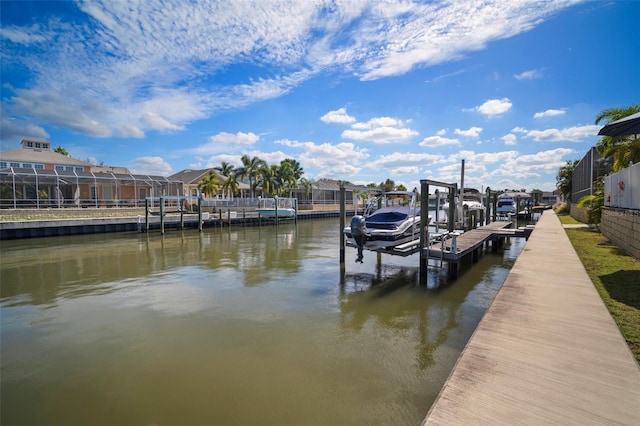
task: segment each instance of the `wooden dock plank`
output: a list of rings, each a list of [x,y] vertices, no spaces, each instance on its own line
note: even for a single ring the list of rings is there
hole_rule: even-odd
[[[544,212],[524,250],[518,257],[505,282],[481,321],[424,421],[424,425],[640,425],[640,368],[593,285],[554,212],[549,210]]]
[[[451,238],[446,240],[443,246],[440,242],[433,244],[428,248],[425,248],[427,257],[441,259],[452,262],[456,262],[481,247],[487,241],[495,235],[512,236],[517,236],[516,230],[512,230],[506,229],[511,226],[511,222],[493,222],[485,226],[468,231],[456,237],[456,246],[457,250],[454,254],[451,250],[453,242]]]

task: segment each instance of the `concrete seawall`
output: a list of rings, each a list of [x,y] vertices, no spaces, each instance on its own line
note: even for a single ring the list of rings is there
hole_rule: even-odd
[[[554,212],[548,210],[542,216],[493,303],[485,314],[424,421],[423,425],[592,425],[601,424],[640,425],[640,368],[592,283]]]
[[[18,213],[14,211],[0,212],[0,240],[101,233],[116,232],[140,232],[146,229],[144,209],[53,209],[40,211],[34,210]],[[203,227],[238,225],[265,225],[272,224],[274,220],[265,218],[260,219],[256,212],[236,212],[236,217],[230,217],[227,210],[221,210],[216,214],[209,214],[207,219],[203,219]],[[334,217],[339,217],[339,211],[323,210],[319,211],[299,211],[298,220]],[[181,224],[179,213],[165,216],[165,229],[177,229]],[[194,229],[198,228],[197,214],[185,214],[183,218],[184,229]],[[149,216],[149,228],[154,231],[160,229],[160,218],[156,216]],[[284,222],[292,219],[283,219]]]

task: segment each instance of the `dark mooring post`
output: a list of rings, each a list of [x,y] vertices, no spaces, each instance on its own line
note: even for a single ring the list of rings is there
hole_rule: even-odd
[[[487,225],[492,222],[491,221],[490,212],[491,214],[491,191],[490,187],[487,187],[486,192],[486,205],[485,218],[485,222]]]
[[[340,227],[339,231],[340,245],[340,263],[341,265],[345,263],[345,239],[343,234],[343,230],[345,226],[346,206],[345,207],[346,202],[345,189],[343,183],[340,186],[339,198],[340,208]]]
[[[448,219],[447,217],[448,223],[448,231],[453,232],[455,228],[455,215],[457,211],[457,206],[455,202],[455,198],[458,192],[457,183],[453,187],[449,187],[449,202]]]
[[[202,232],[203,228],[202,208],[202,201],[201,197],[198,197],[198,228],[199,232]]]
[[[164,197],[160,197],[159,202],[160,222],[161,234],[164,235]]]
[[[427,281],[427,267],[428,259],[424,249],[427,246],[429,237],[428,230],[428,208],[429,186],[426,180],[421,180],[420,199],[420,228],[419,259],[419,285],[426,285]],[[436,203],[439,203],[439,198],[436,196]],[[436,209],[438,209],[439,205],[436,205]]]
[[[184,228],[184,216],[185,204],[183,199],[181,197],[178,202],[179,202],[180,216],[180,229],[183,230]]]
[[[145,199],[145,230],[148,234],[149,230],[149,199]]]
[[[497,199],[498,197],[497,192],[494,192],[493,194],[491,204],[492,202],[492,208],[493,212],[492,213],[494,223],[497,219]]]

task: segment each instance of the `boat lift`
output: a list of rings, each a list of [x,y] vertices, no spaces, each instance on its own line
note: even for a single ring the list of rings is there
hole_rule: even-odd
[[[468,218],[473,229],[460,233],[455,230],[455,209],[449,209],[447,224],[447,228],[440,231],[436,219],[436,232],[430,232],[429,226],[419,226],[419,238],[384,250],[375,250],[379,253],[383,252],[393,255],[407,256],[420,252],[420,285],[426,284],[428,263],[429,259],[440,260],[440,267],[447,261],[449,276],[453,278],[457,277],[460,265],[465,258],[469,257],[476,262],[481,248],[490,242],[493,250],[501,246],[505,238],[513,236],[527,238],[531,231],[530,227],[515,230],[506,228],[511,227],[511,222],[495,222],[489,226],[490,222],[490,202],[486,205],[486,214],[482,214],[478,217]],[[448,196],[450,205],[454,205],[458,187],[456,183],[446,183],[427,179],[421,180],[420,200],[421,206],[428,206],[420,209],[421,219],[421,225],[428,222],[428,207],[429,189],[434,186],[448,189]],[[340,229],[345,229],[345,188],[340,186]],[[344,271],[346,238],[340,231],[340,268]],[[487,188],[488,199],[491,195],[491,189]]]
[[[450,209],[448,214],[447,225],[447,230],[440,232],[438,226],[439,217],[436,215],[436,232],[429,236],[428,226],[420,226],[417,239],[399,245],[383,251],[393,255],[408,256],[420,251],[420,271],[421,281],[426,278],[426,268],[429,256],[428,249],[431,244],[436,243],[441,246],[440,254],[444,252],[444,241],[449,238],[454,238],[453,246],[455,247],[455,238],[459,235],[454,232],[455,221],[454,219],[455,209]],[[457,183],[447,183],[426,179],[421,181],[420,205],[424,207],[420,209],[421,220],[421,224],[428,223],[428,208],[429,186],[443,187],[448,189],[449,199],[450,205],[454,205],[457,192]],[[345,188],[341,184],[339,201],[340,203],[340,230],[344,229],[346,213]],[[340,232],[340,264],[344,267],[345,259],[346,240],[342,232]]]

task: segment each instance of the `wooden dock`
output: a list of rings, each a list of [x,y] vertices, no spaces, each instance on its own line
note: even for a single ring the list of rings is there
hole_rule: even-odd
[[[548,209],[543,214],[525,248],[518,257],[506,280],[469,341],[424,421],[422,426],[493,425],[640,425],[640,369],[619,330],[596,290],[554,212]]]
[[[510,229],[512,222],[508,221],[503,221],[499,222],[493,222],[487,225],[460,234],[456,233],[443,233],[434,235],[430,233],[430,239],[431,243],[423,249],[423,258],[448,262],[449,273],[452,278],[456,278],[458,274],[460,263],[469,257],[472,262],[476,262],[484,247],[490,244],[492,251],[497,251],[498,248],[502,246],[506,238],[511,237],[521,237],[528,238],[534,228],[531,226],[515,229]]]

